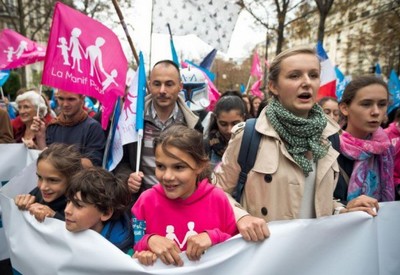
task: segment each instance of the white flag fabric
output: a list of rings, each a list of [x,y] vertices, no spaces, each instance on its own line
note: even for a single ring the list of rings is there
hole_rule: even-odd
[[[115,169],[115,168],[121,160],[123,156],[123,145],[134,142],[138,140],[138,134],[136,130],[136,118],[138,86],[138,72],[134,72],[134,75],[127,95],[123,104],[123,106],[119,115],[115,132],[111,146],[111,156],[110,163],[107,163],[107,170],[111,171]]]
[[[0,202],[3,209],[3,220],[6,231],[7,240],[10,245],[12,263],[14,268],[23,274],[35,275],[58,274],[108,274],[210,274],[271,274],[278,275],[282,274],[333,275],[341,274],[364,275],[382,275],[397,274],[400,269],[400,236],[398,232],[400,227],[400,202],[381,203],[378,216],[374,218],[363,212],[356,212],[317,219],[282,221],[269,223],[271,234],[270,238],[260,243],[246,242],[238,235],[225,242],[210,248],[202,257],[200,261],[190,262],[182,252],[184,267],[165,266],[159,259],[153,266],[144,267],[135,260],[124,254],[99,234],[90,230],[78,233],[71,233],[66,230],[64,222],[50,218],[40,223],[26,211],[19,211],[12,199],[17,193],[13,187],[32,189],[35,183],[32,179],[35,171],[33,163],[20,175],[12,179],[0,192]]]
[[[228,50],[231,37],[233,31],[240,11],[240,6],[237,5],[234,0],[209,0],[205,1],[189,0],[155,0],[153,3],[153,11],[152,20],[154,33],[168,33],[167,23],[170,23],[172,35],[185,35],[192,34],[196,35],[206,43],[219,50],[226,53]]]

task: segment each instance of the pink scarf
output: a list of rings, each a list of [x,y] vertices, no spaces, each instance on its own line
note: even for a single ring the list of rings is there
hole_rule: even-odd
[[[394,150],[388,137],[382,128],[378,128],[372,135],[370,140],[357,139],[347,132],[343,131],[343,133],[340,137],[340,150],[343,155],[350,159],[355,160],[353,171],[349,182],[347,199],[349,201],[363,194],[375,198],[379,201],[393,201],[395,192],[394,189],[393,172],[394,166]]]

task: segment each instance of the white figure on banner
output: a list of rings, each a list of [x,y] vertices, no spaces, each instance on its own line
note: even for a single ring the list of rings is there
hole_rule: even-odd
[[[67,65],[70,66],[68,50],[69,50],[66,38],[64,37],[59,37],[58,41],[61,43],[56,46],[61,49],[61,53],[63,57],[64,61],[63,65]]]
[[[195,231],[194,232],[195,223],[193,221],[189,221],[187,225],[189,230],[188,230],[182,243],[181,245],[180,243],[180,248],[183,248],[187,241],[189,237],[199,234]]]
[[[16,51],[15,52],[15,53],[18,60],[27,49],[28,51],[28,43],[25,41],[20,41],[20,43]]]
[[[89,57],[90,65],[90,76],[94,77],[93,76],[95,70],[97,72],[96,73],[98,81],[100,81],[99,73],[98,73],[96,65],[96,59],[98,62],[98,68],[99,66],[101,72],[108,77],[108,76],[104,69],[102,61],[102,52],[100,48],[101,47],[105,44],[105,39],[101,37],[97,37],[95,43],[95,45],[88,46],[86,49],[85,54],[85,58],[88,59]]]
[[[173,225],[168,225],[166,228],[166,238],[170,240],[175,241],[181,248],[181,245],[175,233],[174,234],[174,230],[175,230]]]
[[[14,49],[11,45],[7,50],[3,50],[5,51],[3,52],[7,54],[7,62],[12,62],[13,60]]]
[[[81,51],[83,54],[84,50],[80,44],[79,37],[81,34],[81,30],[78,28],[73,28],[71,32],[70,43],[68,50],[70,51],[70,54],[72,58],[72,63],[73,63],[71,68],[74,69],[76,65],[78,70],[81,74],[82,72],[82,71],[80,67],[80,62],[82,58],[82,56]]]
[[[101,91],[103,94],[108,87],[110,85],[113,83],[117,86],[118,86],[118,84],[115,80],[115,77],[117,77],[118,73],[116,69],[113,69],[110,74],[107,74],[105,71],[104,74],[106,77],[106,78],[102,83],[102,91]]]

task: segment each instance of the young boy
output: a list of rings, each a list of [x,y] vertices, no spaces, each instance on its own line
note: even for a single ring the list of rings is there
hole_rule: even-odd
[[[83,170],[74,175],[67,191],[66,196],[68,201],[65,210],[65,215],[66,229],[72,232],[78,232],[87,229],[91,229],[99,233],[124,252],[127,253],[132,248],[133,242],[133,232],[127,210],[130,203],[130,193],[127,184],[119,180],[111,173],[99,167],[92,168]]]

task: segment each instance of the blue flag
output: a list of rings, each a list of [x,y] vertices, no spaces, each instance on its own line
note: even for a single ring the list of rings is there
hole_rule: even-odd
[[[10,75],[10,70],[0,70],[0,87],[2,87],[8,79]]]
[[[212,65],[217,52],[217,51],[218,50],[214,49],[209,53],[207,55],[200,64],[200,68],[201,67],[207,70],[210,70]]]
[[[375,68],[375,75],[378,77],[382,77],[382,73],[381,68],[379,63],[376,63]]]
[[[115,156],[113,156],[113,147],[115,135],[118,124],[119,118],[121,114],[121,100],[122,99],[118,98],[114,109],[114,114],[107,142],[105,150],[105,154],[103,158],[103,163],[103,167],[109,171],[111,171],[110,167],[111,167],[114,161]],[[106,163],[104,163],[105,159]]]
[[[245,91],[246,89],[244,84],[242,82],[240,85],[240,91],[242,94],[246,92]]]
[[[400,82],[399,78],[394,69],[392,69],[390,74],[388,82],[388,86],[389,92],[391,96],[391,103],[388,107],[387,113],[389,113],[393,111],[395,109],[400,106]]]

